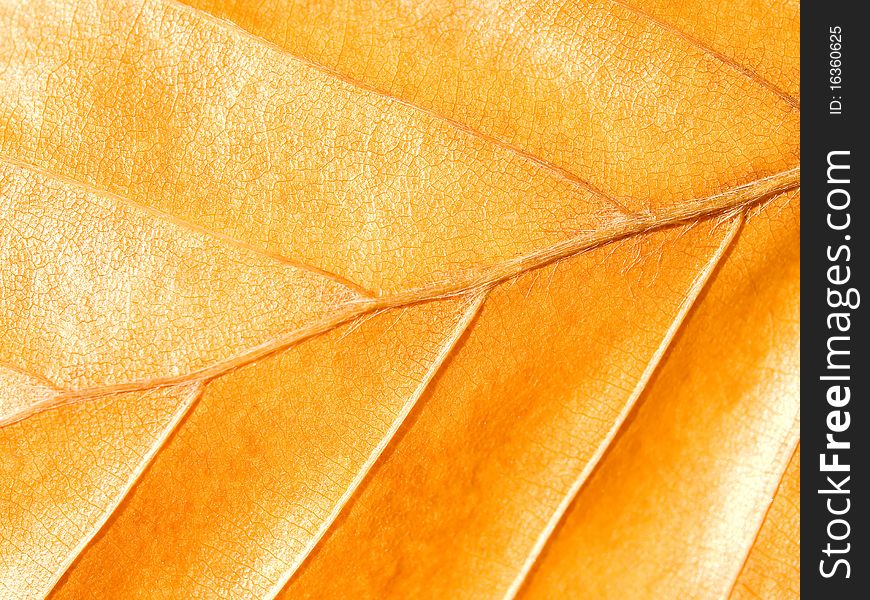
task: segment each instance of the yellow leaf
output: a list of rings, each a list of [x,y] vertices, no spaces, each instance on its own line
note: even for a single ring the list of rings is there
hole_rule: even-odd
[[[798,453],[799,135],[799,6],[791,1],[726,0],[715,12],[695,0],[459,1],[158,0],[0,1],[0,583],[0,596],[15,598],[548,598],[796,597]]]
[[[755,543],[747,558],[732,594],[733,598],[782,597],[800,597],[800,451],[799,444],[793,455],[766,516]]]
[[[200,596],[262,597],[277,590],[324,532],[401,423],[476,309],[477,303],[449,300],[426,303],[373,317],[360,324],[347,326],[214,380],[171,441],[163,449],[144,478],[114,515],[112,525],[86,551],[55,597],[83,598],[109,588],[116,597],[133,597],[155,587],[181,599]],[[121,556],[126,556],[137,565],[133,569]]]
[[[799,273],[798,212],[794,199],[787,194],[766,205],[760,213],[753,211],[727,258],[671,348],[669,356],[646,390],[632,421],[627,424],[569,510],[529,582],[528,597],[557,598],[561,589],[585,597],[722,597],[729,594],[797,442],[799,431]],[[722,315],[731,315],[728,327],[721,327]]]
[[[148,465],[161,445],[177,425],[199,392],[199,385],[189,385],[111,395],[37,414],[29,419],[4,428],[0,434],[0,504],[2,508],[3,537],[0,541],[0,565],[3,571],[0,589],[4,598],[25,598],[42,597],[68,568],[71,562],[104,524]]]
[[[416,419],[360,493],[340,524],[288,588],[285,597],[503,597],[523,571],[527,558],[547,536],[570,498],[620,428],[685,315],[732,239],[738,222],[708,223],[661,231],[609,245],[543,270],[534,271],[492,291],[468,337],[433,383]],[[352,558],[354,569],[337,573],[332,565],[348,563]]]

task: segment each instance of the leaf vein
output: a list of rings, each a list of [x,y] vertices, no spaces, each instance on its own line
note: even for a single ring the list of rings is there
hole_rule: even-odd
[[[800,110],[800,101],[756,72],[714,49],[700,40],[657,18],[648,12],[638,7],[633,6],[623,0],[609,0],[614,3],[661,28],[677,36],[688,43],[740,73],[768,90],[786,102],[795,109]]]
[[[796,167],[707,197],[690,200],[663,211],[654,211],[628,216],[620,215],[596,230],[579,232],[566,240],[531,253],[478,269],[464,272],[424,287],[411,288],[395,294],[377,297],[362,296],[357,300],[339,305],[324,318],[310,323],[304,327],[282,333],[223,361],[179,376],[157,378],[98,387],[63,391],[50,399],[36,403],[19,412],[0,419],[0,428],[51,408],[107,395],[195,381],[206,381],[249,363],[285,349],[308,338],[324,333],[372,311],[389,309],[456,296],[467,295],[515,277],[523,273],[616,241],[696,220],[720,218],[777,194],[797,188],[800,183],[800,167]],[[17,165],[34,169],[20,161],[14,160]],[[95,190],[103,195],[109,192]],[[9,160],[1,155],[0,160]]]
[[[676,318],[671,325],[634,388],[607,435],[600,443],[596,452],[585,466],[559,504],[541,533],[523,565],[504,597],[505,600],[512,600],[517,597],[564,518],[573,502],[612,446],[612,443],[624,425],[668,349],[672,344],[692,308],[697,302],[719,266],[738,236],[745,219],[745,213],[741,212],[738,216],[734,217],[729,230],[714,254],[702,270],[698,274]]]

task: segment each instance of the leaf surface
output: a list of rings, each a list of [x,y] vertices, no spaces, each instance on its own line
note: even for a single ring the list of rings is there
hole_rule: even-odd
[[[92,388],[121,388],[152,385],[199,375],[216,365],[226,369],[240,356],[279,337],[289,337],[315,322],[323,321],[335,313],[350,314],[353,302],[364,298],[340,282],[167,219],[114,197],[60,180],[31,168],[0,160],[0,194],[3,223],[0,257],[7,268],[4,272],[4,328],[0,338],[1,360],[40,375],[68,390],[88,395]],[[239,285],[251,288],[240,294]]]
[[[518,109],[502,118],[541,120],[524,125],[549,142],[533,144],[496,143],[498,135],[443,117],[443,106],[426,109],[342,79],[223,22],[171,2],[109,0],[73,7],[49,1],[32,3],[6,15],[7,55],[3,152],[272,251],[343,276],[375,292],[463,282],[490,264],[540,252],[589,230],[601,232],[603,223],[648,222],[691,215],[696,201],[797,167],[799,112],[760,84],[664,29],[608,3],[577,6],[578,13],[551,16],[593,31],[565,31],[580,48],[565,43],[557,64],[586,67],[568,88],[586,90],[561,102],[566,121],[537,116],[545,94],[509,103]],[[548,145],[560,137],[548,127],[573,132],[576,147],[558,145],[590,171],[567,176]],[[624,56],[602,55],[597,38],[613,30],[621,33],[606,45]],[[495,22],[492,31],[508,34],[512,24]],[[493,74],[511,70],[491,63]],[[599,76],[612,71],[621,83]],[[535,68],[535,81],[548,80]],[[106,69],[94,68],[94,54]],[[475,99],[477,112],[489,106]],[[685,65],[671,59],[685,56]]]
[[[182,386],[108,395],[90,402],[64,406],[54,411],[44,412],[0,430],[0,512],[3,526],[0,538],[0,591],[5,598],[43,597],[65,571],[80,550],[97,532],[118,505],[188,409],[200,390],[196,385]]]
[[[528,582],[526,597],[551,598],[566,593],[592,597],[721,597],[731,590],[793,452],[799,436],[799,274],[798,213],[792,195],[784,195],[750,217],[727,258],[711,282],[709,290],[676,339],[668,357],[640,401],[638,409],[571,506]],[[723,328],[722,314],[734,315]],[[761,252],[768,260],[756,260]]]
[[[731,594],[732,598],[800,597],[800,449],[799,444],[784,474],[764,521]]]
[[[281,598],[310,597],[499,597],[507,593],[533,548],[548,529],[579,475],[591,468],[627,414],[679,323],[732,237],[737,223],[730,221],[667,230],[610,245],[506,283],[492,292],[466,341],[442,371],[407,429],[366,483],[336,529],[287,588]],[[333,566],[351,561],[355,569],[337,573]]]
[[[476,310],[479,298],[470,304],[462,299],[431,302],[382,314],[339,329],[216,379],[206,387],[203,397],[113,518],[112,526],[88,548],[53,598],[102,598],[108,588],[115,597],[261,597],[283,584],[286,576],[311,549],[404,418]]]
[[[626,597],[797,596],[798,492],[799,3],[732,0],[715,5],[665,0],[582,0],[574,2],[213,0],[1,0],[0,13],[0,580],[12,598]]]
[[[407,3],[394,0],[375,0],[370,2],[282,0],[257,1],[185,0],[189,4],[229,20],[294,55],[335,73],[350,82],[407,102],[540,160],[590,184],[633,208],[707,195],[796,165],[799,121],[794,99],[783,93],[771,93],[771,83],[753,69],[760,65],[784,71],[783,78],[797,82],[797,2],[779,2],[773,10],[750,0],[730,1],[718,10],[679,7],[685,3],[654,0],[641,5],[603,0],[572,2],[541,2],[522,0],[507,3],[470,1]],[[764,28],[770,21],[783,27]]]

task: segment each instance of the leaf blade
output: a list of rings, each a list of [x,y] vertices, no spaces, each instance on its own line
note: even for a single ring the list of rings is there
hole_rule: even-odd
[[[585,7],[594,14],[562,16],[573,24],[614,30],[629,40],[647,40],[654,46],[623,57],[625,67],[618,70],[635,96],[627,103],[617,82],[587,81],[599,68],[584,70],[582,85],[602,88],[603,100],[568,98],[573,116],[555,132],[541,132],[542,139],[555,140],[568,131],[579,146],[568,153],[586,167],[598,193],[529,158],[409,105],[347,84],[232,27],[173,3],[105,1],[74,13],[47,3],[44,26],[57,22],[50,36],[30,32],[27,12],[8,17],[7,25],[24,43],[9,50],[12,74],[27,72],[30,76],[6,80],[4,151],[36,165],[56,170],[262,248],[341,275],[372,291],[388,292],[435,283],[454,272],[505,260],[563,240],[569,232],[595,229],[603,216],[667,208],[793,168],[797,163],[798,114],[714,61],[628,13],[612,17],[610,4]],[[585,45],[596,41],[567,29],[565,44],[598,65],[604,58]],[[694,115],[689,105],[719,106],[707,99],[711,93],[733,101],[719,114]],[[675,65],[663,58],[684,52],[690,65]],[[525,119],[537,101],[519,102]],[[429,222],[439,222],[440,236],[429,236]],[[115,128],[119,112],[133,125]],[[28,114],[21,106],[42,106],[40,114]],[[654,64],[656,88],[646,83]],[[76,107],[83,104],[92,107],[83,118]],[[106,69],[93,69],[94,52]],[[70,29],[83,32],[83,40],[69,36]],[[114,89],[96,98],[92,89]],[[579,58],[560,64],[585,65]],[[452,257],[447,274],[442,259]],[[754,99],[753,110],[741,110]]]
[[[350,313],[350,305],[363,303],[365,298],[338,280],[281,261],[165,219],[113,197],[57,179],[45,173],[0,158],[0,261],[15,268],[2,273],[3,304],[0,360],[59,383],[64,391],[93,395],[93,387],[104,393],[126,387],[147,387],[182,380],[217,363],[232,363],[235,357],[274,338],[340,312]],[[240,284],[252,286],[250,293],[238,294]]]
[[[631,594],[724,596],[729,593],[799,436],[798,354],[799,324],[799,212],[795,193],[778,198],[750,217],[729,258],[717,274],[704,301],[695,312],[633,418],[572,506],[520,595],[532,598],[572,593],[608,598]],[[631,556],[646,556],[631,569],[621,569]],[[721,314],[741,314],[723,327]],[[728,364],[729,369],[706,370],[708,364]]]
[[[123,499],[195,400],[199,392],[199,386],[190,385],[144,392],[113,395],[86,405],[76,405],[37,415],[31,419],[0,429],[0,503],[4,525],[0,531],[0,585],[10,597],[44,597]]]
[[[146,589],[164,590],[167,597],[266,596],[305,556],[388,441],[473,314],[480,297],[471,302],[461,298],[435,302],[381,314],[334,331],[212,381],[198,405],[115,516],[111,528],[88,548],[54,592],[51,598],[128,597]],[[395,353],[405,362],[404,369],[382,359]],[[97,577],[102,583],[99,591],[90,584]],[[171,547],[161,543],[169,537],[175,540]]]
[[[784,474],[759,533],[730,595],[731,598],[796,598],[800,596],[800,444],[798,444]]]
[[[717,255],[730,226],[708,223],[662,231],[608,246],[566,261],[556,268],[529,273],[494,290],[466,342],[442,374],[410,426],[370,478],[342,520],[283,591],[279,598],[404,597],[501,597],[507,592],[565,493],[594,457],[632,401],[633,389],[684,305],[687,289],[698,285],[699,270]],[[335,564],[352,564],[354,568],[336,573]],[[535,368],[546,359],[547,370]]]

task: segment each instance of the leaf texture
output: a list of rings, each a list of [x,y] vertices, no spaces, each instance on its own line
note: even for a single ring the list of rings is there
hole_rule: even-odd
[[[563,102],[584,111],[558,127],[575,133],[584,146],[570,151],[598,174],[571,176],[432,113],[340,79],[219,21],[169,2],[93,2],[78,8],[51,2],[43,11],[38,1],[8,15],[8,77],[27,72],[6,84],[4,150],[28,161],[251,243],[346,277],[369,289],[382,291],[435,284],[490,263],[530,254],[564,241],[572,233],[602,229],[603,222],[617,221],[687,217],[696,200],[796,167],[798,115],[794,108],[734,69],[634,15],[612,24],[614,5],[589,5],[596,12],[563,17],[574,23],[594,23],[598,31],[624,27],[629,40],[663,40],[649,48],[626,43],[624,64],[607,66],[646,96],[647,127],[637,121],[646,111],[615,85],[594,77],[605,68],[592,48],[577,49],[577,64],[593,62],[586,77],[608,87],[606,107],[619,106],[626,116],[570,97]],[[705,108],[697,115],[667,105],[668,97]],[[519,115],[532,111],[543,99],[519,103]],[[652,86],[649,70],[674,89]],[[93,52],[112,69],[94,69]],[[575,39],[593,45],[596,39],[579,31]],[[550,150],[528,145],[552,162]],[[687,65],[675,64],[669,57],[686,55]],[[437,223],[439,236],[428,235],[430,223]],[[98,154],[81,161],[80,149]],[[719,115],[708,112],[726,101]],[[612,143],[618,139],[633,139],[630,145]],[[118,113],[130,121],[119,127]],[[597,194],[584,180],[604,190]],[[486,204],[466,200],[486,197]],[[625,154],[637,146],[637,157]]]
[[[65,406],[55,411],[44,412],[0,430],[0,502],[3,518],[3,536],[0,540],[0,567],[3,571],[0,587],[3,597],[28,598],[43,596],[67,569],[77,553],[97,532],[121,501],[190,406],[199,391],[198,385],[108,395],[90,402]]]
[[[117,388],[152,385],[199,374],[213,366],[230,364],[241,354],[271,338],[291,334],[342,309],[362,297],[340,282],[170,221],[114,198],[63,182],[39,172],[9,163],[0,165],[0,195],[4,200],[3,259],[11,293],[4,301],[3,361],[16,360],[22,367],[72,389]],[[239,284],[252,286],[253,290],[239,295]]]
[[[732,597],[739,598],[776,597],[799,597],[800,593],[800,450],[799,445],[791,459],[757,537],[733,590]]]
[[[710,9],[677,8],[686,3],[654,1],[667,26],[642,9],[609,0],[543,3],[527,0],[505,3],[469,2],[430,2],[413,6],[392,0],[370,2],[275,0],[254,3],[188,0],[191,5],[229,19],[288,52],[341,75],[344,79],[407,102],[530,155],[596,187],[633,208],[675,203],[688,197],[705,196],[796,164],[798,115],[792,98],[770,93],[769,85],[750,69],[769,55],[776,55],[771,68],[788,69],[787,76],[797,82],[797,3],[789,2],[772,10],[747,0],[725,2],[722,18],[711,18]],[[741,21],[752,21],[751,30],[765,32],[764,54],[758,52],[758,32],[750,49],[732,45],[746,42]],[[717,39],[698,44],[677,27],[716,31]],[[750,59],[742,65],[721,60],[725,52]],[[789,25],[772,33],[759,18]],[[781,37],[782,55],[769,46],[771,37]],[[676,110],[691,103],[697,110]]]
[[[791,1],[730,0],[716,5],[665,0],[486,1],[309,0],[0,0],[0,598],[646,598],[797,597],[799,541],[799,5]]]
[[[505,594],[577,479],[595,461],[628,411],[679,322],[734,233],[734,222],[668,230],[621,242],[563,262],[555,268],[532,272],[493,291],[465,343],[438,377],[408,432],[398,441],[347,512],[342,525],[321,546],[283,597],[467,597]],[[353,558],[354,570],[337,574],[332,565],[345,563]],[[538,369],[543,360],[549,361],[547,370]],[[437,552],[438,561],[426,559]]]
[[[100,580],[121,597],[135,597],[145,590],[155,597],[262,596],[283,583],[284,576],[307,552],[391,434],[408,411],[477,307],[452,300],[424,304],[395,313],[387,313],[344,328],[243,368],[212,383],[173,440],[167,445],[121,510],[117,511],[111,529],[87,549],[69,578],[54,597],[101,597]],[[402,356],[405,369],[396,369],[391,358]],[[164,542],[181,531],[186,534],[169,545]],[[180,553],[187,558],[180,564],[172,559]]]
[[[586,486],[577,497],[528,583],[528,597],[557,598],[561,589],[588,597],[722,597],[729,592],[756,534],[796,444],[799,431],[798,375],[799,333],[797,210],[788,194],[763,207],[774,214],[760,223],[750,216],[733,249],[670,351],[670,356],[647,389],[631,422],[625,427]],[[724,330],[718,323],[730,306],[740,314]],[[649,557],[626,572],[622,567],[635,556]],[[768,258],[763,264],[755,260],[760,251]],[[711,364],[728,365],[723,369],[709,370]]]

